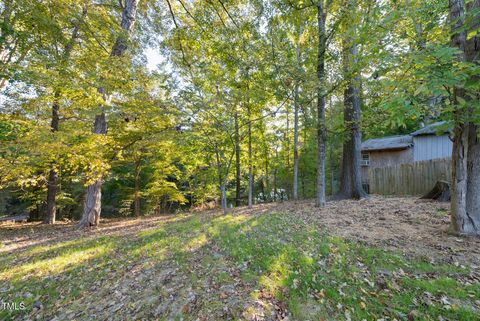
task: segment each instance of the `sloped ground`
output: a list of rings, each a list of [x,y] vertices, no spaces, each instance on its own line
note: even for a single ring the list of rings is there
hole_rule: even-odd
[[[462,264],[473,264],[474,268],[480,268],[480,238],[464,237],[458,237],[449,233],[450,211],[449,203],[424,200],[412,197],[404,198],[393,197],[389,198],[374,196],[369,199],[360,201],[352,201],[328,202],[326,208],[321,210],[316,209],[313,202],[304,202],[297,204],[290,202],[273,206],[270,210],[290,213],[298,215],[307,222],[325,229],[330,233],[373,246],[377,246],[422,258],[428,261],[449,263],[457,265]]]
[[[330,202],[325,209],[317,210],[310,201],[259,205],[251,209],[239,208],[231,215],[224,216],[215,211],[139,219],[103,221],[101,227],[87,232],[77,231],[68,222],[51,227],[30,223],[0,227],[0,297],[5,302],[25,303],[26,309],[14,311],[0,310],[0,319],[91,320],[176,320],[219,320],[226,319],[261,320],[395,320],[479,320],[480,304],[480,239],[460,238],[448,234],[448,206],[442,203],[419,201],[413,198],[389,198],[373,197],[369,200]]]

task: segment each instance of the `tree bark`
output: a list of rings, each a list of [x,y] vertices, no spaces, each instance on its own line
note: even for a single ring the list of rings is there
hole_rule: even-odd
[[[95,182],[87,186],[85,193],[84,205],[83,212],[81,220],[78,225],[78,227],[84,227],[95,226],[99,224],[100,217],[101,213],[101,190],[103,183],[103,178],[98,178]],[[96,116],[95,119],[94,127],[92,131],[94,134],[105,135],[107,132],[107,127],[106,118],[104,113]]]
[[[47,190],[47,212],[44,218],[44,224],[54,224],[56,221],[56,196],[58,180],[57,170],[55,168],[55,162],[51,162],[50,168],[47,185],[48,185]]]
[[[294,141],[293,146],[294,154],[293,179],[293,200],[296,201],[298,200],[298,182],[299,160],[298,150],[299,132],[299,80],[297,79],[295,80],[294,97]],[[300,45],[301,44],[297,43],[296,50],[296,62],[298,70],[300,67]]]
[[[470,97],[463,88],[454,88],[453,101],[453,105],[457,107],[454,111],[454,117],[455,123],[452,156],[452,185],[451,208],[451,229],[454,233],[461,234],[480,235],[480,218],[479,207],[480,198],[478,195],[479,190],[478,183],[479,182],[478,173],[480,168],[478,156],[478,138],[475,130],[477,126],[470,124],[471,108],[460,106],[458,97],[468,101]],[[475,61],[475,55],[471,55],[471,50],[467,50],[467,31],[465,27],[465,2],[462,0],[449,0],[449,15],[452,31],[451,45],[459,49],[458,60],[463,61]],[[478,7],[478,0],[470,4],[470,8]]]
[[[480,136],[480,124],[469,123],[469,130],[468,152],[467,163],[467,189],[466,208],[467,214],[475,231],[473,234],[480,234]],[[466,41],[466,59],[478,65],[480,61],[480,36],[477,34]],[[480,0],[474,0],[468,4],[467,10],[470,12],[476,12],[475,19],[470,19],[468,26],[468,30],[478,30],[480,27]],[[473,77],[477,84],[480,80],[480,75]],[[476,100],[480,99],[480,93],[476,91],[475,96]]]
[[[334,195],[334,166],[333,147],[333,142],[330,142],[329,148],[330,150],[329,154],[330,170],[330,195]]]
[[[323,1],[319,1],[317,5],[318,49],[317,58],[317,77],[318,81],[317,96],[317,169],[316,192],[316,206],[321,208],[326,205],[325,188],[325,148],[326,140],[325,117],[325,67],[326,35],[325,29],[326,13],[324,12]]]
[[[251,113],[250,106],[248,106],[248,122],[249,120],[248,127],[248,160],[249,164],[248,171],[248,181],[249,185],[248,192],[248,207],[251,208],[253,204],[253,190],[254,186],[253,177],[253,165],[252,144],[252,132],[251,117]]]
[[[47,184],[47,212],[43,222],[46,224],[54,224],[56,220],[56,196],[58,180],[58,176],[56,167],[55,162],[50,162],[50,169]],[[52,105],[52,109],[51,130],[54,133],[59,130],[59,99],[60,95],[58,89],[54,94],[54,101]]]
[[[273,201],[276,202],[277,200],[277,166],[274,162],[273,182]],[[278,161],[279,156],[278,154],[278,150],[276,146],[275,151],[275,159],[277,163]]]
[[[140,184],[141,164],[141,159],[139,159],[135,162],[134,183],[134,215],[137,217],[141,216],[141,205],[140,188]]]
[[[344,71],[345,77],[348,77],[347,81],[347,85],[344,91],[344,124],[347,135],[343,145],[342,170],[340,191],[337,198],[352,199],[359,199],[366,198],[367,194],[363,189],[362,184],[360,163],[361,155],[361,132],[360,128],[361,114],[360,81],[360,77],[355,70],[355,66],[358,62],[357,54],[357,47],[354,39],[344,41]]]
[[[136,20],[137,8],[139,0],[126,0],[122,12],[122,19],[120,25],[123,32],[122,34],[118,36],[113,47],[111,52],[111,56],[121,57],[125,53],[128,48],[128,41],[130,37],[133,32]]]
[[[220,204],[223,210],[223,199],[224,195],[222,187],[223,184],[222,171],[220,159],[220,156],[218,150],[216,150],[215,155],[216,157],[218,182],[218,186],[220,189]]]
[[[217,169],[219,183],[220,193],[220,200],[224,215],[229,212],[227,205],[227,197],[226,190],[228,181],[228,177],[233,159],[235,150],[232,150],[232,153],[228,159],[225,158],[226,161],[225,170],[222,174],[222,169],[220,153],[218,149],[216,149],[216,153]]]
[[[466,214],[469,219],[472,230],[471,234],[480,234],[480,149],[479,125],[469,124],[469,135],[467,165],[467,186],[466,209]]]
[[[101,209],[101,190],[103,183],[103,178],[99,178],[92,184],[87,187],[85,193],[84,209],[80,223],[78,225],[79,228],[98,225],[100,219]],[[123,33],[118,36],[112,48],[111,55],[113,57],[122,57],[128,47],[128,40],[132,34],[136,19],[137,7],[139,0],[126,0],[122,12],[122,19],[120,25]],[[103,112],[100,114],[96,115],[95,120],[93,133],[101,135],[105,135],[107,132],[107,125],[105,113]],[[109,101],[108,93],[105,87],[99,87],[98,92],[103,95],[105,102]]]
[[[238,112],[236,111],[234,115],[235,129],[235,134],[234,138],[235,142],[235,169],[236,189],[235,206],[238,206],[237,207],[241,205],[241,174],[240,169],[241,171],[240,164],[240,151],[241,153],[240,146],[239,123],[238,116]]]
[[[290,113],[289,106],[287,103],[285,108],[286,118],[286,126],[284,138],[286,142],[286,170],[289,171],[290,169],[290,142],[289,138],[290,128]]]
[[[473,228],[467,214],[466,206],[467,192],[467,171],[468,149],[468,126],[465,124],[457,124],[454,130],[454,138],[452,152],[452,184],[451,207],[452,216],[451,219],[451,227],[454,232],[462,234],[469,233]]]
[[[227,200],[226,191],[226,182],[222,181],[222,183],[220,187],[221,191],[221,206],[224,214],[228,214]]]
[[[466,213],[467,177],[468,135],[467,129],[461,118],[461,114],[459,110],[455,110],[455,114],[456,122],[454,130],[453,146],[452,151],[452,185],[451,208],[451,227],[454,232],[460,233],[464,231],[465,222],[467,217]],[[465,60],[465,55],[466,35],[463,29],[465,9],[464,0],[449,0],[449,18],[452,25],[452,34],[451,43],[453,47],[457,47],[460,51],[458,58],[461,62]],[[454,88],[454,104],[458,104],[456,97],[465,95],[461,88]]]
[[[266,193],[269,193],[269,186],[270,188],[269,179],[269,155],[268,146],[266,143],[264,152],[265,158],[265,189]],[[269,201],[269,196],[266,194],[264,194],[264,202]]]

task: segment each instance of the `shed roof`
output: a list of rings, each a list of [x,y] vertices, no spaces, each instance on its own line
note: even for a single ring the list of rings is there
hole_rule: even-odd
[[[400,136],[391,136],[379,138],[371,139],[367,140],[362,143],[362,151],[388,150],[398,150],[410,148],[413,144],[413,137],[409,135],[402,135]]]
[[[446,124],[446,121],[439,121],[441,122],[436,122],[428,125],[410,134],[413,136],[428,135],[435,135],[439,132],[447,133],[450,132],[450,128],[445,128]]]

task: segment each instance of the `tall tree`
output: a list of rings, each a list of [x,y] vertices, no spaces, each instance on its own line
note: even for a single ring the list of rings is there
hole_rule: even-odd
[[[327,43],[326,24],[327,14],[331,1],[319,0],[316,5],[317,7],[317,25],[318,41],[317,64],[317,138],[317,171],[316,194],[316,207],[324,207],[326,203],[326,184],[325,180],[326,142],[325,111],[326,80],[325,67],[325,55],[327,47]]]
[[[357,40],[355,28],[355,23],[351,23],[355,15],[356,7],[355,1],[349,0],[347,6],[349,15],[346,24],[345,38],[342,42],[343,46],[343,67],[344,77],[346,81],[346,87],[344,91],[344,125],[346,134],[343,146],[343,151],[341,175],[339,198],[358,199],[368,197],[362,186],[362,181],[360,164],[361,154],[361,142],[362,138],[360,125],[361,119],[361,78],[358,63],[358,59]]]
[[[235,197],[235,206],[240,206],[241,202],[241,170],[240,155],[241,149],[240,144],[239,121],[239,117],[238,112],[236,109],[234,114],[235,130],[235,184],[236,188]]]
[[[294,136],[293,151],[294,155],[293,180],[293,199],[298,201],[298,190],[299,156],[298,146],[299,142],[299,112],[300,108],[299,99],[299,94],[300,78],[298,75],[295,77],[294,92]],[[300,45],[301,27],[297,41],[295,50],[296,54],[296,64],[297,74],[301,67],[301,50]]]
[[[473,106],[477,106],[477,110],[473,112],[472,119],[469,125],[468,131],[469,131],[467,166],[467,186],[466,211],[472,225],[474,225],[474,232],[471,234],[480,234],[480,121],[478,104],[480,99],[480,88],[476,87],[470,97]],[[467,35],[466,50],[466,57],[469,62],[473,63],[476,67],[480,67],[480,35],[478,31],[480,27],[480,0],[476,0],[468,3],[468,9],[470,13],[469,21],[467,31]],[[480,75],[477,74],[472,77],[472,83],[480,84]]]
[[[122,32],[116,39],[111,51],[111,57],[121,57],[126,51],[128,47],[128,42],[133,32],[135,24],[137,12],[137,8],[139,0],[126,0],[122,9],[122,17],[120,25]],[[99,223],[101,211],[101,192],[103,181],[103,177],[98,178],[91,184],[86,187],[83,212],[81,220],[78,225],[78,227],[85,227],[98,225]],[[92,133],[100,135],[106,135],[107,131],[107,124],[105,112],[103,110],[101,113],[96,115]],[[106,87],[104,85],[98,89],[99,94],[101,94],[104,100],[104,103],[109,103],[110,98]]]
[[[253,204],[254,182],[253,170],[253,166],[252,133],[251,109],[250,105],[247,107],[248,121],[248,125],[247,131],[248,135],[248,207],[251,208]]]
[[[456,86],[453,93],[454,113],[454,132],[452,156],[452,170],[451,227],[454,232],[462,234],[480,234],[480,198],[478,195],[479,169],[478,150],[478,138],[477,125],[472,122],[472,107],[468,104],[478,95],[469,93],[465,87]],[[464,0],[449,0],[449,18],[451,25],[451,45],[458,49],[457,59],[462,63],[473,62],[478,59],[475,54],[476,42],[477,36],[473,37],[473,47],[467,39],[468,29],[466,23],[467,10]],[[478,9],[478,0],[469,5],[469,9]],[[478,17],[478,12],[473,14]]]

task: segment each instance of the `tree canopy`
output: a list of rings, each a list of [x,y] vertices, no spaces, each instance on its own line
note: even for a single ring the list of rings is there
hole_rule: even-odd
[[[360,139],[407,133],[433,121],[446,120],[445,126],[455,128],[453,159],[462,160],[454,165],[454,191],[462,190],[461,180],[473,185],[464,189],[475,190],[479,175],[476,170],[466,176],[468,168],[477,168],[478,128],[480,122],[478,44],[479,1],[399,0],[268,0],[119,0],[82,1],[60,0],[6,0],[0,4],[1,23],[0,28],[0,215],[29,212],[31,217],[55,216],[74,219],[89,215],[85,209],[91,200],[93,209],[103,215],[145,215],[220,204],[226,212],[233,206],[290,199],[317,198],[317,205],[324,206],[324,194],[357,197],[367,196],[346,188],[347,180],[357,174]],[[454,217],[475,213],[468,233],[480,233],[479,196],[470,196],[462,202],[476,205]],[[460,145],[470,145],[470,155],[460,155]],[[453,219],[453,228],[462,232],[461,222]]]

